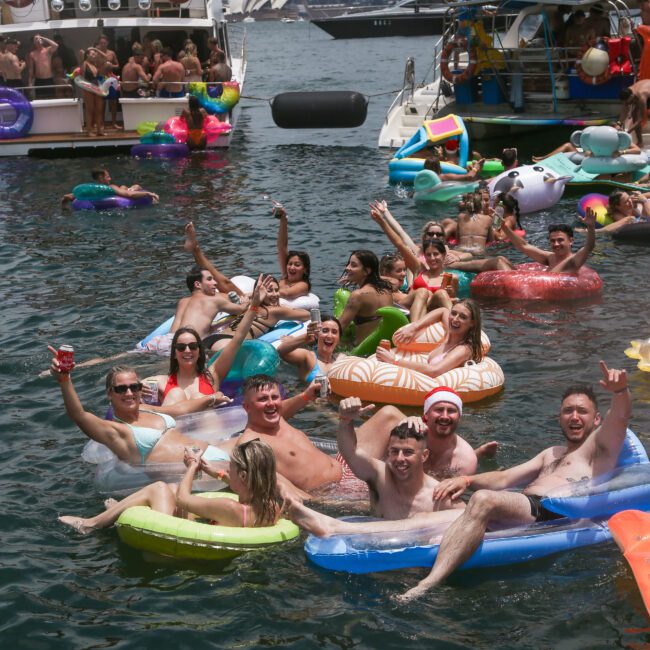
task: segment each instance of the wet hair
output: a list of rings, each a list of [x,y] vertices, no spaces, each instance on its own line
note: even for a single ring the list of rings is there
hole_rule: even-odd
[[[203,271],[208,271],[208,269],[201,267],[195,265],[191,268],[186,277],[186,283],[188,288],[191,294],[195,290],[194,285],[196,281],[201,282],[203,278]]]
[[[392,272],[394,268],[396,263],[400,261],[404,261],[402,255],[399,253],[388,253],[383,255],[379,263],[379,269],[380,275],[384,275]]]
[[[200,110],[200,106],[198,98],[194,95],[190,94],[188,101],[189,112],[193,114],[196,113]]]
[[[473,323],[467,334],[464,342],[470,347],[471,355],[471,360],[477,363],[481,362],[483,358],[483,354],[481,336],[481,315],[480,308],[477,302],[471,299],[467,298],[458,301],[454,307],[463,306],[467,308],[470,313]]]
[[[106,390],[109,391],[113,387],[115,378],[118,374],[131,373],[135,374],[137,378],[137,372],[134,367],[128,366],[119,366],[119,365],[111,368],[107,374],[105,380]]]
[[[254,391],[256,392],[263,389],[267,389],[280,386],[279,382],[272,376],[264,374],[257,374],[246,379],[243,384],[242,391],[244,395],[249,392]]]
[[[363,267],[369,271],[368,275],[365,280],[362,286],[369,284],[375,288],[380,293],[388,292],[392,293],[393,289],[391,284],[387,281],[382,279],[379,272],[379,261],[377,257],[372,251],[365,249],[357,249],[352,252],[349,259],[353,256],[357,258]]]
[[[509,213],[514,214],[516,222],[518,229],[523,230],[520,221],[520,212],[519,203],[517,199],[512,195],[507,193],[499,193],[497,198],[497,202],[499,202],[503,205],[505,210]]]
[[[91,170],[91,175],[93,179],[93,180],[98,181],[104,176],[107,170],[105,168],[101,167],[96,167]]]
[[[259,439],[254,439],[247,442],[236,445],[231,452],[230,457],[246,486],[250,501],[250,505],[255,514],[254,525],[271,525],[276,521],[278,496],[277,485],[276,463],[273,450],[269,444]]]
[[[433,156],[428,158],[424,162],[424,169],[431,171],[437,174],[441,174],[441,169],[440,160],[437,156]]]
[[[175,353],[176,351],[175,347],[179,337],[183,334],[187,333],[193,335],[198,345],[198,357],[196,363],[196,372],[198,376],[203,375],[210,384],[214,386],[214,380],[211,374],[206,370],[206,356],[204,347],[199,333],[194,329],[190,327],[182,327],[175,331],[171,344],[170,361],[168,375],[177,374],[179,368],[179,364]]]
[[[566,234],[570,238],[574,238],[574,233],[573,229],[570,225],[564,224],[552,224],[548,226],[548,231],[549,235],[554,232],[561,232]]]
[[[301,261],[304,267],[304,270],[302,280],[307,283],[309,290],[311,290],[310,272],[311,266],[309,254],[307,252],[295,250],[289,250],[286,257],[285,262],[285,274],[286,272],[286,268],[291,257],[298,257]]]
[[[437,239],[428,239],[423,241],[422,248],[422,252],[426,254],[426,250],[430,248],[434,248],[439,251],[442,255],[446,255],[446,248],[445,244]]]
[[[513,165],[517,161],[518,153],[516,148],[504,148],[501,155],[501,160],[503,165],[506,169]]]
[[[575,395],[584,395],[592,402],[597,412],[599,409],[597,398],[591,385],[587,384],[571,384],[564,392],[560,401],[563,402],[569,397]]]
[[[321,317],[321,323],[330,321],[336,323],[339,330],[339,336],[342,337],[343,335],[343,328],[338,318],[332,315],[326,314],[322,314]]]
[[[423,444],[426,440],[426,433],[418,431],[415,427],[406,422],[402,422],[393,428],[390,432],[389,437],[395,437],[401,440],[406,440],[410,438],[414,439],[419,443]]]
[[[461,203],[458,208],[465,211],[470,215],[478,213],[482,210],[483,198],[480,192],[471,192],[462,195]]]

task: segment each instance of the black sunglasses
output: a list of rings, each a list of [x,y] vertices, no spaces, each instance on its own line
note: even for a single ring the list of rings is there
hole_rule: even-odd
[[[199,349],[199,344],[196,342],[193,342],[189,343],[176,343],[175,346],[176,351],[182,352],[186,350],[188,347],[191,351],[195,351]]]
[[[425,235],[429,237],[444,237],[445,235],[445,233],[444,232],[436,231],[435,232],[431,231],[427,231],[426,233],[425,231]]]
[[[133,393],[140,392],[144,385],[140,382],[131,384],[125,384],[115,385],[111,387],[112,391],[118,394],[125,394],[129,389]]]

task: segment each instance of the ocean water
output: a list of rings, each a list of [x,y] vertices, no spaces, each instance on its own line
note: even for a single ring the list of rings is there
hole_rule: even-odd
[[[85,437],[65,416],[56,383],[37,374],[48,366],[47,344],[72,343],[78,360],[125,351],[173,312],[176,300],[185,293],[184,274],[190,261],[182,249],[183,225],[192,218],[205,251],[226,274],[276,272],[275,237],[277,226],[263,193],[282,201],[290,213],[290,246],[311,252],[314,288],[328,308],[341,271],[352,249],[363,245],[380,253],[391,249],[368,216],[367,202],[384,197],[412,235],[431,214],[431,207],[418,207],[386,182],[389,153],[376,148],[376,139],[391,95],[372,97],[365,126],[349,131],[286,131],[273,127],[268,102],[245,98],[238,132],[231,150],[171,162],[135,161],[123,154],[65,159],[0,159],[0,281],[3,311],[0,410],[2,510],[0,564],[0,640],[5,648],[244,648],[265,646],[319,648],[570,648],[639,647],[650,640],[643,605],[625,561],[612,543],[517,566],[459,573],[434,593],[412,605],[397,605],[390,596],[413,585],[424,573],[417,570],[362,576],[339,575],[316,568],[306,559],[300,542],[240,557],[225,565],[195,565],[156,561],[124,546],[113,529],[82,538],[56,522],[58,513],[90,515],[101,508],[103,496],[94,488],[91,468],[80,460]],[[485,470],[517,463],[560,440],[556,417],[562,388],[573,380],[598,382],[598,359],[628,369],[635,403],[632,427],[648,443],[650,379],[622,354],[630,339],[649,336],[646,282],[650,272],[647,249],[599,239],[591,263],[606,281],[602,301],[562,306],[483,305],[484,327],[493,342],[492,356],[504,367],[506,391],[489,401],[467,406],[460,431],[472,444],[496,438],[502,445],[496,460],[483,464]],[[422,76],[431,59],[431,38],[336,41],[307,23],[249,25],[249,69],[244,95],[266,99],[288,90],[357,90],[372,96],[399,87],[406,56],[416,55],[416,77]],[[97,214],[60,212],[58,197],[87,178],[90,166],[106,163],[117,181],[139,183],[161,194],[161,205],[148,210]],[[102,389],[106,364],[75,372],[75,385],[86,408],[101,414],[107,403]],[[574,220],[576,198],[566,197],[553,209],[523,219],[530,240],[543,246],[548,223]],[[319,436],[335,435],[328,412],[308,410],[296,418],[297,425]],[[164,368],[164,359],[143,357],[135,360],[144,375]],[[535,136],[516,145],[538,152],[554,143]],[[284,367],[279,374],[290,390],[298,386],[292,372]],[[510,250],[503,251],[515,261],[523,258]]]

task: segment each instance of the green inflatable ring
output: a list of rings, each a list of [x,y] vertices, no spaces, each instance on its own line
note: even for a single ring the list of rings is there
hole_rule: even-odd
[[[377,309],[376,314],[381,317],[381,321],[375,330],[372,332],[352,350],[350,354],[357,356],[368,356],[374,353],[379,343],[383,339],[392,340],[393,333],[401,327],[409,323],[409,319],[402,311],[395,307],[388,306]]]
[[[123,511],[116,523],[120,539],[126,544],[137,549],[175,558],[203,560],[219,560],[232,558],[246,551],[281,543],[298,537],[300,531],[296,525],[285,519],[280,519],[274,526],[253,528],[219,526],[175,517],[154,511],[145,506],[135,506]],[[238,500],[237,494],[217,492],[207,492],[199,495],[206,498],[227,498]]]
[[[340,287],[334,294],[333,303],[333,315],[339,319],[344,310],[351,293],[350,290],[344,287]],[[356,335],[356,326],[352,321],[344,330],[341,334],[341,339],[354,340]]]
[[[82,200],[100,200],[106,198],[115,196],[115,190],[108,185],[96,183],[83,183],[85,184],[80,184],[74,187],[72,193],[75,199]]]
[[[470,285],[476,274],[472,272],[453,269],[445,269],[445,272],[452,273],[459,277],[459,282],[457,294],[457,298],[465,298],[470,297]]]
[[[496,176],[504,171],[503,163],[497,159],[489,159],[484,162],[480,175],[483,178],[491,178]]]

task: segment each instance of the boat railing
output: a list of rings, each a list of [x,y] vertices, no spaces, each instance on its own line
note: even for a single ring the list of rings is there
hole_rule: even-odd
[[[223,31],[226,34],[227,44],[226,50],[230,63],[233,58],[242,59],[242,69],[245,69],[246,59],[246,53],[247,37],[246,26],[241,23],[229,23],[227,32]]]

